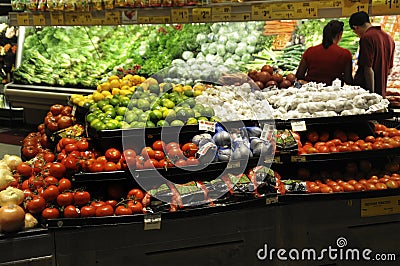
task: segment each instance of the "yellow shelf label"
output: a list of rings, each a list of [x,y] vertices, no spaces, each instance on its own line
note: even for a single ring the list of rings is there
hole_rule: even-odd
[[[38,13],[39,14],[35,13],[33,15],[33,25],[36,26],[45,26],[46,24],[46,19],[44,14]]]
[[[343,6],[343,0],[323,0],[316,3],[319,8],[339,8]]]
[[[171,18],[169,17],[171,16],[158,16],[156,17],[150,17],[150,23],[160,24],[169,23],[170,23]]]
[[[251,13],[243,13],[239,14],[231,14],[231,21],[249,21],[251,18]]]
[[[371,11],[373,15],[382,15],[395,14],[399,14],[400,10],[400,1],[398,0],[372,0],[372,9]]]
[[[17,22],[19,26],[29,26],[30,24],[29,14],[27,13],[21,13],[17,14]]]
[[[108,25],[120,25],[121,23],[121,13],[117,11],[109,12],[110,11],[106,12],[105,13],[105,23]]]
[[[295,18],[295,3],[282,3],[278,4],[271,4],[270,8],[271,10],[271,19],[291,19]]]
[[[212,10],[212,14],[223,13],[225,14],[228,13],[230,14],[232,11],[231,9],[233,9],[229,6],[219,6],[217,7],[213,7]]]
[[[316,2],[303,2],[299,3],[295,3],[294,6],[294,18],[317,18],[318,12],[318,3]]]
[[[231,14],[224,14],[218,13],[220,14],[212,14],[212,21],[215,22],[227,22],[231,21]]]
[[[368,13],[369,4],[369,0],[343,0],[342,12],[342,16],[350,16],[354,13],[357,12],[364,11]]]
[[[395,214],[399,214],[400,212],[400,196],[390,196],[386,197],[370,198],[361,199],[361,217],[366,217],[386,215]]]
[[[74,13],[67,13],[69,12],[65,13],[65,24],[68,25],[82,25],[82,19],[80,14]]]
[[[212,19],[211,14],[211,8],[194,8],[192,11],[192,21],[195,22],[211,22]]]
[[[141,24],[148,24],[150,22],[150,18],[148,17],[143,17],[139,16],[138,19],[138,23]]]
[[[266,4],[259,4],[257,5],[252,5],[252,13],[251,13],[253,21],[254,20],[262,20],[271,19],[271,12],[270,5]]]
[[[57,26],[62,25],[64,25],[65,21],[64,23],[64,14],[62,13],[54,12],[50,12],[50,21],[51,25]]]
[[[94,21],[91,13],[81,13],[83,14],[79,14],[78,19],[81,23],[81,25],[86,25],[97,24]]]
[[[172,22],[179,23],[189,22],[189,10],[185,8],[181,8],[183,9],[172,9],[171,12],[171,16]]]

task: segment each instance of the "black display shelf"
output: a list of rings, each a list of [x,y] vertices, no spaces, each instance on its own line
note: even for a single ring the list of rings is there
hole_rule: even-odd
[[[82,172],[74,174],[71,179],[74,182],[83,183],[92,182],[96,182],[113,181],[126,180],[130,178],[128,172],[120,170],[121,171],[103,172],[92,172],[94,173],[88,172]]]
[[[350,152],[345,152],[323,153],[318,153],[302,155],[295,155],[291,156],[291,163],[297,162],[301,163],[321,161],[327,161],[348,160],[367,159],[372,158],[389,156],[396,155],[400,154],[400,148],[392,148],[390,149],[380,149],[360,151]]]
[[[20,231],[7,233],[0,233],[0,241],[8,239],[17,238],[15,237],[22,238],[26,238],[48,233],[48,230],[47,230],[43,228],[38,227],[30,229],[25,229]]]
[[[305,118],[282,120],[278,119],[274,121],[277,124],[286,124],[290,128],[292,122],[305,121],[306,125],[330,124],[344,124],[359,123],[363,121],[376,120],[380,120],[392,118],[396,116],[394,111],[390,108],[388,112],[384,112],[367,114],[357,115],[339,116],[325,117]]]
[[[378,190],[363,191],[345,192],[321,193],[287,193],[284,195],[278,195],[278,203],[292,203],[302,201],[312,201],[316,202],[321,201],[344,200],[349,199],[357,199],[370,198],[392,196],[400,196],[400,188],[393,189]]]

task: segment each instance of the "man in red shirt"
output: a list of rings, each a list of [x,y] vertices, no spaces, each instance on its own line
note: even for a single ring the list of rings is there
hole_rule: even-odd
[[[333,80],[337,78],[348,84],[352,84],[352,56],[349,50],[340,47],[338,44],[342,36],[344,23],[336,20],[332,20],[324,27],[322,44],[310,47],[303,54],[302,59],[296,72],[296,76],[298,80],[311,81],[331,85]]]
[[[357,71],[354,77],[354,84],[381,95],[385,98],[386,94],[387,80],[393,66],[395,45],[394,41],[391,36],[381,30],[381,27],[371,25],[369,17],[367,13],[362,11],[352,14],[349,20],[349,25],[360,38],[359,46],[358,67]]]

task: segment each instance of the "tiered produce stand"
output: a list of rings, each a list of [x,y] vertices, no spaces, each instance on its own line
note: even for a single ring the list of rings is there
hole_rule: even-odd
[[[21,26],[86,26],[48,29],[27,28],[26,40],[25,61],[20,50],[16,82],[6,85],[6,94],[14,105],[31,108],[39,128],[24,139],[21,149],[22,164],[8,166],[15,180],[9,183],[25,193],[18,205],[37,220],[38,224],[0,232],[0,264],[35,265],[174,265],[178,263],[200,265],[376,265],[377,254],[386,257],[385,265],[398,265],[400,254],[398,250],[400,207],[400,134],[398,118],[385,99],[356,87],[318,84],[298,84],[291,73],[305,49],[314,39],[301,34],[321,31],[321,24],[314,23],[298,31],[299,35],[291,36],[289,47],[281,47],[283,38],[275,41],[267,36],[239,36],[236,41],[224,39],[223,32],[235,39],[234,31],[248,32],[251,27],[265,33],[274,32],[267,27],[282,19],[292,19],[281,28],[294,27],[298,19],[348,16],[356,10],[369,10],[371,15],[399,14],[398,5],[393,9],[381,1],[363,2],[296,2],[290,3],[237,3],[194,5],[182,7],[129,8],[124,6],[108,10],[61,12],[34,10],[10,13],[11,24]],[[321,256],[324,248],[347,249],[372,250],[371,259]],[[91,25],[149,24],[163,24],[159,27],[144,25],[136,36],[134,27],[101,29]],[[167,39],[171,36],[182,42],[176,57],[152,57],[177,45]],[[301,254],[286,261],[277,255],[277,249],[298,250]],[[228,73],[217,65],[228,66],[227,61],[244,69],[246,74]],[[76,49],[66,33],[81,37],[82,50]],[[356,48],[356,39],[350,35],[343,38],[349,49]],[[316,257],[302,258],[301,250],[316,249]],[[244,21],[234,30],[229,30],[227,21]],[[195,28],[186,27],[189,22],[213,23]],[[231,44],[213,48],[212,42],[217,41]],[[54,39],[66,46],[61,50],[52,44]],[[133,47],[124,39],[124,30],[132,39]],[[145,36],[152,41],[136,43],[140,36]],[[140,68],[132,59],[142,59]],[[155,68],[153,73],[144,73],[151,66]],[[223,56],[227,53],[233,56],[229,60]],[[269,43],[258,49],[260,42]],[[153,179],[160,175],[167,180]],[[115,58],[116,52],[125,59]],[[57,64],[52,61],[57,53]],[[206,70],[209,80],[204,80]]]

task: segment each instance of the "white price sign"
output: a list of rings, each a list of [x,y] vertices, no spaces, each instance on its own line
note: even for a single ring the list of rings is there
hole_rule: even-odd
[[[161,214],[145,214],[144,219],[144,230],[157,230],[161,229]]]
[[[307,130],[305,121],[293,121],[295,122],[291,122],[292,131],[298,132],[302,131],[306,131]]]
[[[200,120],[199,123],[199,130],[203,130],[213,132],[215,132],[216,124],[216,122],[213,122]]]

